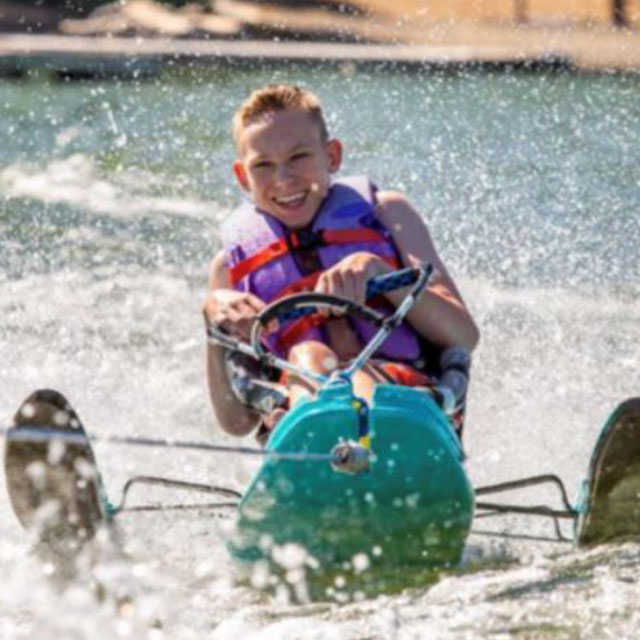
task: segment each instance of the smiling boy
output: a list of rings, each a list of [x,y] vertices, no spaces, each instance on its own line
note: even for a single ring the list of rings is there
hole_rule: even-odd
[[[222,228],[223,248],[213,259],[210,271],[210,291],[204,303],[205,318],[235,336],[246,339],[253,319],[266,304],[286,294],[305,289],[345,297],[364,304],[366,284],[371,277],[425,262],[431,263],[435,271],[429,286],[408,314],[404,326],[395,331],[380,351],[378,361],[355,374],[354,393],[369,399],[376,384],[387,381],[419,385],[428,379],[424,373],[438,369],[435,362],[425,362],[425,355],[458,346],[471,351],[479,339],[478,331],[453,281],[437,253],[422,217],[400,192],[379,191],[365,178],[332,179],[342,164],[342,144],[329,137],[319,101],[312,93],[291,85],[271,85],[252,94],[237,111],[233,124],[237,156],[232,168],[238,183],[251,200],[232,213]],[[367,331],[344,318],[331,318],[321,325],[282,332],[277,336],[280,354],[302,367],[325,373],[359,353]],[[242,437],[260,425],[268,430],[282,414],[282,409],[266,416],[244,402],[230,381],[228,355],[224,348],[209,344],[207,358],[209,390],[217,420],[225,431]],[[294,378],[288,382],[291,400],[314,390],[304,381]],[[404,289],[385,294],[386,304],[395,306],[405,297]]]

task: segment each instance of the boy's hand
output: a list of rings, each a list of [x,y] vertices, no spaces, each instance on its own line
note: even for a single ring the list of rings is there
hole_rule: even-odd
[[[266,305],[253,294],[227,289],[216,289],[209,293],[203,305],[203,310],[205,317],[208,322],[216,325],[233,336],[246,341],[250,340],[250,332],[252,324],[256,316]]]
[[[391,268],[376,255],[366,252],[358,252],[348,256],[324,272],[319,278],[315,288],[316,292],[339,296],[349,299],[361,304],[366,302],[365,298],[367,283],[370,278],[391,272]]]

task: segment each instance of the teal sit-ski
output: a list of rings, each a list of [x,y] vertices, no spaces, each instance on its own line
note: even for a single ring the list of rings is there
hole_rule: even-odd
[[[446,566],[458,561],[472,523],[474,499],[472,489],[462,466],[462,450],[448,419],[427,393],[395,385],[382,385],[377,388],[368,412],[371,459],[366,468],[352,473],[324,464],[278,460],[266,460],[243,495],[240,505],[237,537],[232,548],[237,558],[252,559],[268,556],[274,545],[299,544],[321,567],[342,566],[362,552],[370,556],[372,565],[396,567],[411,565]],[[359,407],[348,382],[339,381],[320,390],[316,398],[298,405],[278,426],[266,446],[269,451],[328,452],[357,434]]]

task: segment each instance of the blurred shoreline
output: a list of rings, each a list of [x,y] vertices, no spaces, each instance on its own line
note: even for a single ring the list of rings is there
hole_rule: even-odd
[[[484,68],[569,69],[604,72],[640,72],[640,31],[602,22],[483,20],[433,20],[433,16],[399,13],[411,0],[401,0],[394,14],[390,8],[374,10],[375,0],[369,0],[354,8],[347,5],[324,6],[319,3],[298,3],[297,8],[235,0],[215,0],[212,11],[200,5],[186,5],[178,9],[144,0],[130,0],[126,3],[102,5],[87,16],[61,18],[45,9],[0,2],[0,75],[19,77],[41,69],[69,77],[154,75],[167,65],[188,66],[237,66],[298,63],[343,65],[347,68],[360,67],[428,69]]]

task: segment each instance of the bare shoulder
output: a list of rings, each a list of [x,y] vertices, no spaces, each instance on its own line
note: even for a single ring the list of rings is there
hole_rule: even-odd
[[[381,215],[392,215],[403,210],[410,210],[417,214],[416,210],[404,193],[397,191],[381,191],[376,194],[378,205],[378,210]]]
[[[402,192],[395,190],[381,190],[376,193],[376,197],[378,201],[382,204],[386,205],[391,204],[409,204],[409,201],[406,195]]]
[[[407,248],[412,254],[420,246],[427,255],[419,255],[424,252],[419,252],[418,256],[432,260],[436,258],[435,251],[426,222],[416,208],[403,193],[395,191],[384,191],[378,193],[378,206],[376,212],[377,218],[389,229],[400,248]]]
[[[382,191],[377,194],[378,204],[376,211],[376,215],[381,222],[390,230],[396,239],[400,236],[418,234],[423,241],[429,234],[427,225],[422,215],[403,193],[395,191]]]
[[[227,256],[225,251],[221,249],[210,262],[209,273],[209,289],[211,290],[223,288],[230,288],[229,272],[227,262]]]

